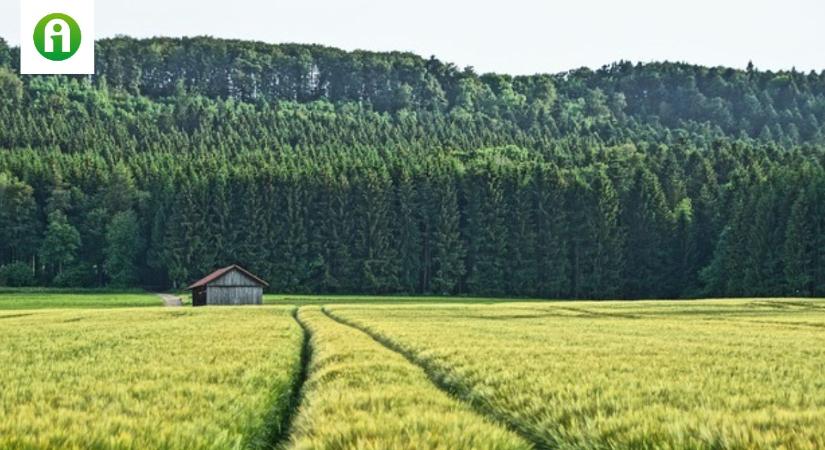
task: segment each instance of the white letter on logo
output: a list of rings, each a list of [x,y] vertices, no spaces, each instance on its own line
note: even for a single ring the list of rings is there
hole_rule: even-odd
[[[46,24],[44,34],[45,32],[45,52],[50,53],[54,52],[53,36],[61,36],[62,53],[69,53],[71,50],[71,44],[70,40],[71,36],[71,32],[67,23],[61,19],[52,19]]]

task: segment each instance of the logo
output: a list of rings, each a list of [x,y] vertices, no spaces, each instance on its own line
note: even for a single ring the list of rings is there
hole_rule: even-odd
[[[80,28],[75,20],[71,17],[62,13],[53,13],[42,18],[37,24],[35,28],[33,38],[35,47],[42,56],[52,61],[63,61],[73,56],[80,47],[82,36]]]
[[[20,64],[21,74],[94,74],[95,53],[94,0],[20,0]]]

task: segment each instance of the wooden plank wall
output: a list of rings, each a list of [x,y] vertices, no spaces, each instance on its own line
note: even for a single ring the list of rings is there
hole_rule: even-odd
[[[209,283],[209,286],[260,286],[257,282],[249,278],[241,272],[237,270],[232,270],[219,278]]]
[[[207,288],[208,305],[225,305],[262,304],[263,289],[259,286],[215,286],[209,285]]]

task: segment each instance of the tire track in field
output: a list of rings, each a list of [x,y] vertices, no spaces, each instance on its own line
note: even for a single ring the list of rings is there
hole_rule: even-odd
[[[0,319],[4,319],[17,318],[31,316],[35,314],[36,313],[19,313],[17,314],[12,314],[0,315]]]
[[[332,320],[340,324],[347,326],[363,333],[382,346],[404,357],[407,361],[423,370],[427,377],[434,386],[452,398],[467,405],[478,414],[512,431],[532,445],[537,450],[548,450],[558,447],[555,442],[548,442],[547,436],[541,436],[523,425],[516,419],[493,408],[485,399],[475,395],[472,389],[455,381],[444,373],[421,359],[414,353],[404,348],[397,343],[365,327],[359,325],[345,318],[336,315],[322,306],[321,311]]]
[[[305,384],[308,377],[309,364],[312,356],[311,331],[298,317],[299,308],[295,308],[292,313],[293,318],[302,330],[302,340],[299,372],[293,381],[288,402],[282,412],[276,409],[271,412],[272,418],[269,433],[258,448],[275,449],[284,449],[289,442],[294,421],[298,414],[298,410],[305,394]]]

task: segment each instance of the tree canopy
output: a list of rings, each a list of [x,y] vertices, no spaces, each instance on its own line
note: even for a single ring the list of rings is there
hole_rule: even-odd
[[[825,295],[825,138],[825,74],[710,68],[677,63],[633,64],[622,61],[597,70],[581,69],[554,75],[516,76],[483,73],[406,53],[347,52],[328,47],[197,38],[140,40],[125,37],[98,41],[95,76],[17,76],[18,50],[0,41],[0,261],[10,274],[29,268],[32,282],[45,285],[180,286],[221,265],[240,263],[266,278],[274,291],[316,293],[421,293],[534,296],[564,298],[629,298],[768,295]]]

